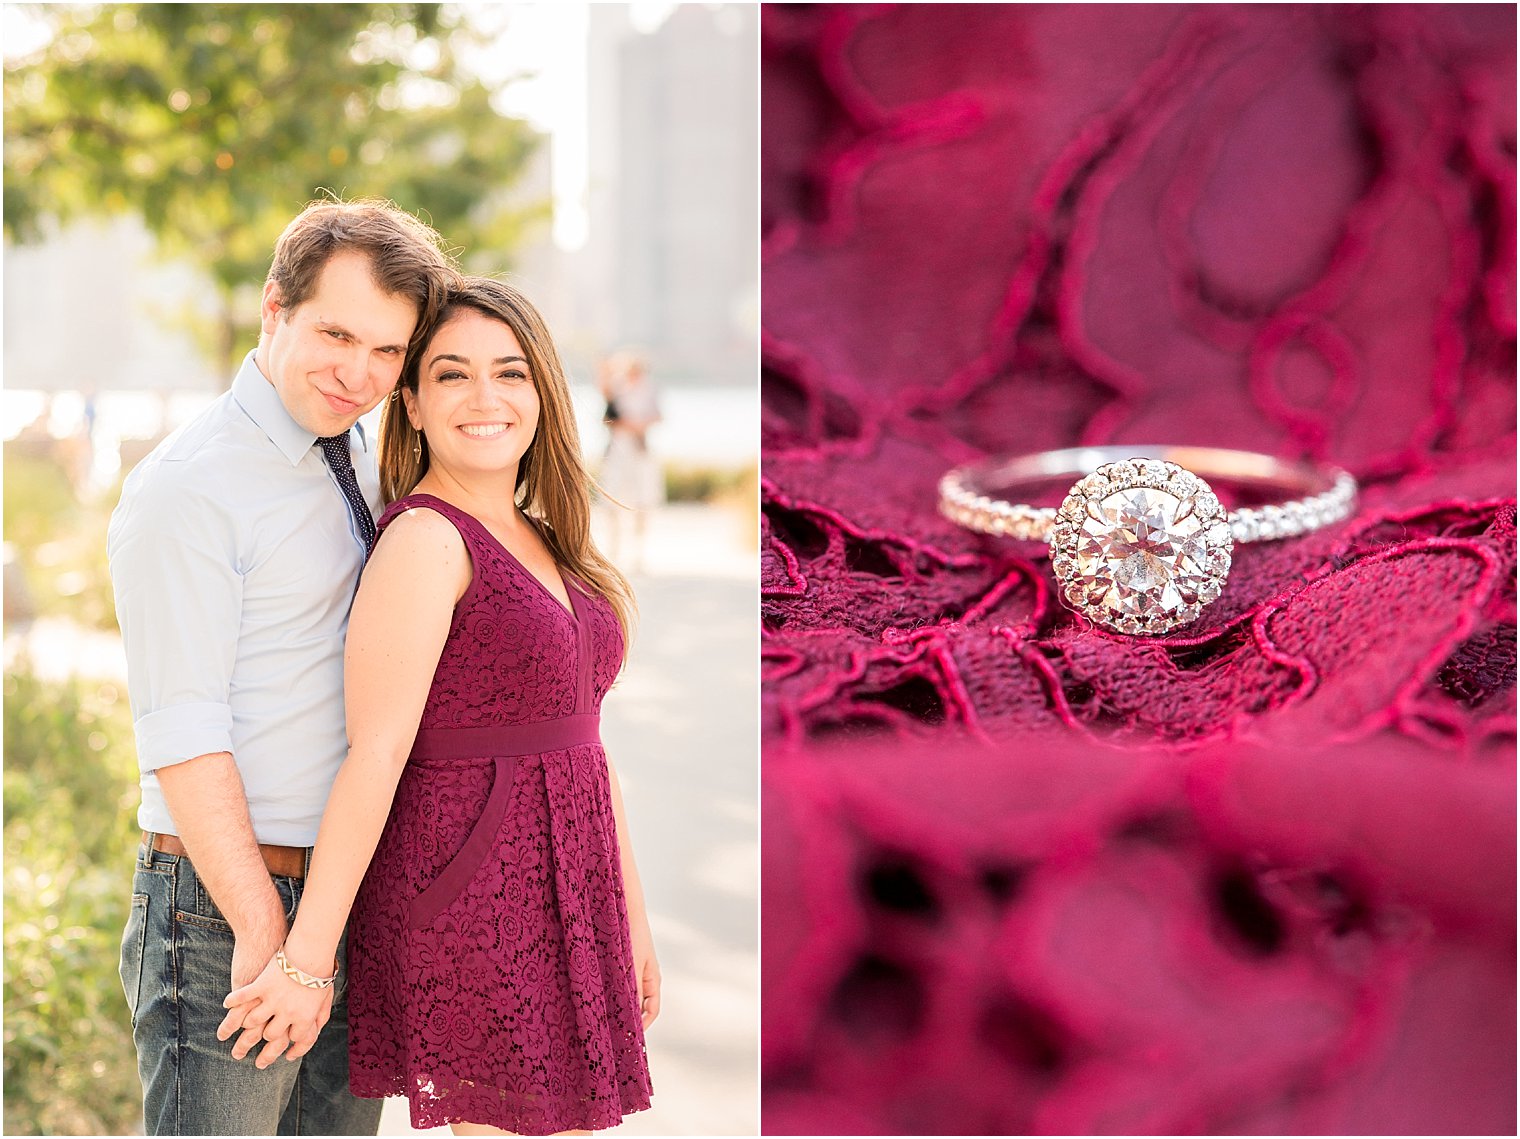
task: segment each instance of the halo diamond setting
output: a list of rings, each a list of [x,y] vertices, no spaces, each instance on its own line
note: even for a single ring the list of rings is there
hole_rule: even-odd
[[[1357,480],[1347,471],[1324,462],[1284,460],[1260,453],[1199,446],[1118,444],[989,457],[947,471],[939,482],[939,513],[969,530],[1047,545],[1061,600],[1096,626],[1127,635],[1161,635],[1195,620],[1224,591],[1235,545],[1299,537],[1339,523],[1354,515],[1358,496]],[[1225,481],[1263,502],[1226,511],[1200,472]],[[1059,508],[1015,500],[1018,490],[1039,494],[1076,477]]]
[[[1076,482],[1061,505],[1050,532],[1051,559],[1061,596],[1072,608],[1100,626],[1129,635],[1163,633],[1191,621],[1221,593],[1229,572],[1234,538],[1226,512],[1205,480],[1170,461],[1137,458],[1103,464]]]

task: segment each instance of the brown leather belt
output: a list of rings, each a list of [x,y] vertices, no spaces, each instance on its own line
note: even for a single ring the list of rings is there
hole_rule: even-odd
[[[304,879],[308,849],[304,848],[259,844],[259,851],[268,870],[271,875]],[[176,856],[188,857],[188,851],[176,835],[158,833],[153,836],[152,850]],[[143,841],[147,839],[149,833],[143,832]]]

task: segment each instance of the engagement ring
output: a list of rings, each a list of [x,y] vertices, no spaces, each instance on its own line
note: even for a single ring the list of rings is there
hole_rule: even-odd
[[[1061,598],[1075,610],[1104,628],[1132,635],[1162,634],[1195,619],[1223,591],[1235,544],[1300,536],[1343,520],[1353,513],[1358,484],[1348,472],[1328,465],[1288,462],[1257,453],[1199,447],[1122,445],[1063,450],[987,460],[950,470],[940,482],[940,510],[947,518],[976,531],[1047,543]],[[1081,474],[1058,507],[1041,507],[1009,500],[1010,490]],[[1225,510],[1204,475],[1280,501]]]

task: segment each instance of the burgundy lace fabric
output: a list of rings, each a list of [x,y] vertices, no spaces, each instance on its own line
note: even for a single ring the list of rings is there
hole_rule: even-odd
[[[394,805],[353,910],[349,940],[350,1082],[355,1095],[408,1096],[414,1128],[473,1121],[521,1134],[607,1128],[649,1105],[650,1090],[606,758],[595,727],[600,703],[620,667],[623,637],[611,607],[567,581],[573,615],[471,516],[430,495],[414,495],[392,504],[379,521],[381,531],[401,512],[418,506],[436,510],[458,527],[474,564],[474,580],[457,606]]]
[[[763,309],[764,1125],[767,1133],[1513,1133],[1515,1125],[1515,14],[1509,6],[827,5],[767,7],[763,15]],[[938,515],[936,482],[948,468],[992,454],[1133,441],[1229,447],[1346,466],[1363,484],[1357,515],[1310,537],[1239,547],[1225,595],[1188,628],[1142,640],[1096,630],[1061,606],[1040,550],[963,530]]]

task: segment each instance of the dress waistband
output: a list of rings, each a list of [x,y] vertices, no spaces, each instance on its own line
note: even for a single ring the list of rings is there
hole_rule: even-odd
[[[433,760],[463,759],[526,755],[586,744],[600,744],[599,713],[583,713],[556,719],[523,724],[470,727],[446,727],[418,729],[411,752],[412,759]]]

